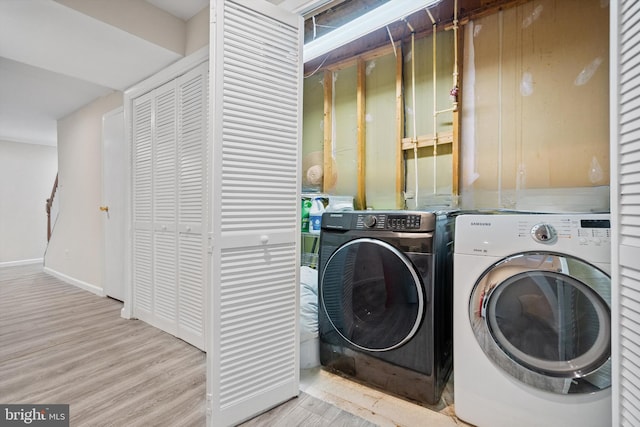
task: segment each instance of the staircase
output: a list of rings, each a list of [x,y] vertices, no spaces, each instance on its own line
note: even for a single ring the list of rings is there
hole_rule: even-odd
[[[57,217],[58,211],[58,205],[56,202],[54,205],[55,200],[55,196],[57,192],[58,186],[58,174],[56,174],[50,197],[46,201],[47,227],[47,241],[50,241],[52,232],[52,211],[53,213],[53,225]]]

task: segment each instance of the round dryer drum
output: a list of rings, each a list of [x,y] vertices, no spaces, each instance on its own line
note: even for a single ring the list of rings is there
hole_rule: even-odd
[[[369,238],[359,238],[348,242],[336,250],[328,260],[322,273],[320,293],[326,315],[335,330],[352,345],[364,350],[378,352],[387,351],[401,346],[413,337],[418,329],[422,320],[424,311],[424,298],[420,276],[409,259],[395,247],[383,241]]]
[[[501,369],[521,381],[539,389],[561,394],[590,393],[611,386],[611,362],[610,277],[599,269],[579,259],[567,255],[528,252],[510,256],[496,263],[485,271],[474,287],[470,299],[469,314],[475,336],[485,354]]]

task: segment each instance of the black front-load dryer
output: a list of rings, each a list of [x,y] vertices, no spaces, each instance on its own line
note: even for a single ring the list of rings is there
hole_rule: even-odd
[[[423,403],[434,404],[438,402],[452,368],[452,271],[454,223],[453,212],[379,211],[324,212],[322,219],[319,261],[319,312],[320,360],[322,365],[389,392]]]

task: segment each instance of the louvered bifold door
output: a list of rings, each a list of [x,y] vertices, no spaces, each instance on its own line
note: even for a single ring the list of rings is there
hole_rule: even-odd
[[[131,151],[132,169],[132,264],[133,316],[143,319],[151,319],[153,310],[153,225],[152,221],[153,201],[153,107],[153,96],[151,92],[133,100],[132,105]]]
[[[282,402],[298,394],[298,285],[299,180],[298,172],[301,125],[301,19],[266,2],[217,0],[212,2],[211,53],[210,58],[211,78],[213,150],[213,235],[211,344],[209,354],[209,396],[212,402],[210,425],[233,425]]]
[[[611,1],[611,60],[612,64],[611,127],[611,171],[612,211],[614,238],[612,275],[613,293],[613,362],[614,367],[613,384],[613,426],[640,426],[640,4],[637,0]]]
[[[152,324],[169,333],[177,335],[177,298],[178,294],[177,259],[177,202],[176,198],[177,190],[177,128],[176,85],[175,80],[167,83],[155,90],[154,105],[154,154],[153,171],[154,181],[153,200],[154,272],[153,319]]]
[[[179,279],[178,296],[178,336],[201,349],[205,350],[205,339],[206,275],[208,258],[207,243],[208,184],[207,180],[208,140],[208,62],[204,64],[177,79],[178,101],[178,275]]]

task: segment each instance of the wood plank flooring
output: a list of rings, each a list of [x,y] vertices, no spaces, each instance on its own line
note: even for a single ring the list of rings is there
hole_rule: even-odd
[[[158,425],[205,426],[205,354],[192,346],[141,321],[120,318],[121,303],[108,298],[102,298],[63,282],[42,272],[41,266],[0,268],[0,399],[1,403],[70,404],[70,418],[72,426],[151,426]]]
[[[377,425],[312,396],[302,392],[299,397],[291,400],[251,420],[240,425],[240,427],[295,427],[299,426],[310,427],[374,427]]]
[[[108,298],[103,298],[63,282],[43,272],[40,265],[0,268],[0,403],[39,404],[70,404],[70,426],[205,426],[206,355],[198,349],[141,321],[120,318],[121,303]],[[343,426],[366,427],[374,424],[302,392],[299,397],[247,422],[244,426]]]

